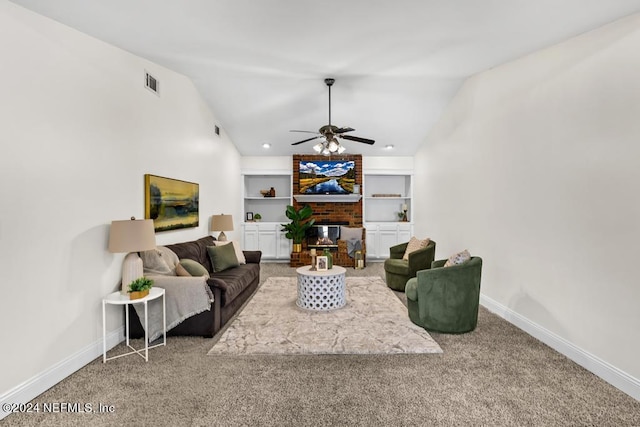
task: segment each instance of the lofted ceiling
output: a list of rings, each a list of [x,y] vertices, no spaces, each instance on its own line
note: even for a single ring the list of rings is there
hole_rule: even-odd
[[[293,147],[291,143],[313,135],[288,132],[292,129],[316,131],[328,122],[328,93],[323,78],[332,77],[337,80],[332,88],[332,125],[357,129],[350,134],[377,140],[374,146],[341,140],[348,153],[372,156],[409,156],[414,154],[465,79],[474,74],[640,11],[640,0],[393,0],[107,0],[11,0],[17,4],[185,75],[192,80],[212,110],[221,128],[235,144],[242,155],[288,155],[296,153],[312,153],[313,141]],[[263,143],[270,143],[272,148],[264,149]]]

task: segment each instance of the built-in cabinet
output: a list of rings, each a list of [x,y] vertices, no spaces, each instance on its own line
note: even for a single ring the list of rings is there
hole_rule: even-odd
[[[366,250],[367,259],[372,260],[382,260],[389,257],[389,248],[400,243],[408,242],[413,233],[413,225],[410,223],[402,223],[398,222],[394,223],[382,222],[384,223],[365,223],[366,233]]]
[[[292,174],[283,171],[261,172],[245,172],[243,176],[244,186],[243,205],[244,221],[242,225],[242,247],[247,250],[261,250],[263,259],[270,260],[286,260],[290,258],[291,242],[280,229],[282,223],[289,222],[285,214],[286,206],[292,204]],[[367,258],[371,260],[382,260],[388,258],[390,246],[408,241],[413,234],[412,213],[412,180],[413,176],[411,172],[387,171],[368,173],[364,171],[363,176],[363,184],[362,189],[364,226],[366,230]],[[260,190],[269,190],[274,187],[275,197],[264,197]],[[406,206],[407,212],[407,221],[401,221],[400,214]],[[255,221],[256,213],[262,216],[261,221]],[[328,197],[327,202],[333,202]]]
[[[285,237],[285,233],[281,231],[281,223],[266,222],[257,222],[251,223],[247,222],[242,225],[242,233],[243,237],[242,246],[244,250],[258,250],[262,251],[262,258],[268,260],[286,260],[290,258],[291,249],[291,240]]]
[[[412,182],[413,176],[411,172],[391,171],[382,171],[363,174],[364,182],[363,188],[364,196],[364,203],[363,207],[364,223],[366,229],[367,259],[372,260],[382,260],[389,257],[389,247],[408,241],[413,234],[412,212]],[[407,220],[403,222],[402,215],[406,208]]]
[[[246,250],[262,250],[262,258],[268,260],[285,260],[290,258],[291,242],[280,229],[282,223],[289,222],[285,214],[287,205],[292,205],[292,174],[281,171],[269,172],[262,171],[258,172],[244,172],[243,177],[244,184],[243,207],[244,221],[242,225],[242,247]],[[266,197],[260,192],[269,190],[274,189],[275,197]],[[261,216],[260,220],[256,220],[256,213]]]

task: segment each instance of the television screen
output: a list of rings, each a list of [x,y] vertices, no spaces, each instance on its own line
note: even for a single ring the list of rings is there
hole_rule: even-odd
[[[355,161],[336,161],[326,160],[324,161],[301,161],[299,165],[299,188],[300,194],[348,194],[353,193],[353,188],[355,181]]]

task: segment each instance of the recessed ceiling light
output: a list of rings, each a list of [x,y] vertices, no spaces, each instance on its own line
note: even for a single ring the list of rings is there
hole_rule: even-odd
[[[268,149],[272,146],[271,145],[270,143],[263,143],[262,146],[263,148]]]
[[[394,145],[389,144],[385,146],[385,149],[390,150],[394,148]]]

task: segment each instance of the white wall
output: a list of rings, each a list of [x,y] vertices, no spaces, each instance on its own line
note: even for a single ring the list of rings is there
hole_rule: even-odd
[[[215,213],[230,213],[240,220],[240,156],[230,141],[213,133],[215,120],[190,81],[183,76],[32,13],[4,0],[0,0],[0,198],[0,325],[0,366],[0,401],[18,389],[28,386],[56,365],[96,347],[101,339],[101,297],[117,289],[124,254],[112,254],[106,251],[110,221],[144,216],[143,175],[148,173],[200,183],[200,228],[157,234],[158,244],[191,240],[208,234],[209,216]],[[160,98],[143,87],[145,69],[160,80]],[[121,311],[112,311],[109,332],[122,327]]]
[[[284,171],[291,174],[292,162],[292,156],[270,156],[266,157],[262,156],[243,156],[241,159],[241,170],[247,172],[255,172],[262,171],[265,173],[274,172],[281,173]]]
[[[470,78],[463,86],[415,158],[416,194],[419,215],[415,233],[432,237],[438,242],[437,257],[442,258],[465,248],[484,259],[482,293],[489,300],[536,327],[600,365],[629,379],[639,391],[640,317],[640,280],[637,269],[640,210],[640,15],[636,15]]]

